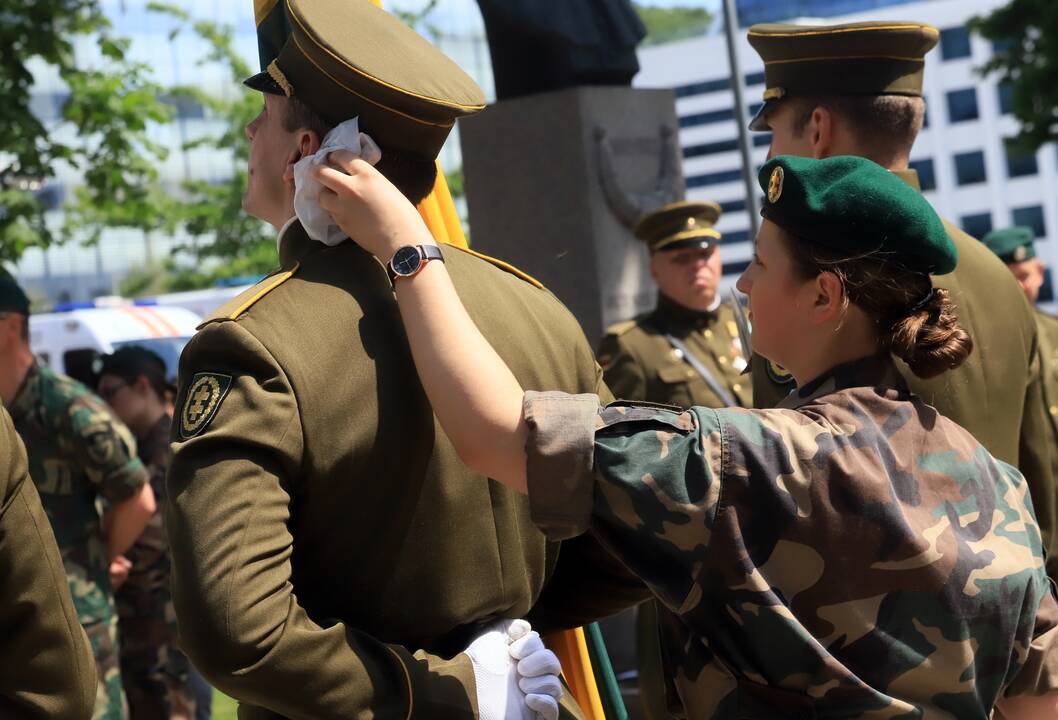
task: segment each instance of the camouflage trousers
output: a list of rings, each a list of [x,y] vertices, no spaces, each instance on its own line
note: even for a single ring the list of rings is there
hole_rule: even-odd
[[[117,618],[112,616],[109,620],[94,623],[84,626],[95,659],[99,682],[97,688],[97,695],[92,720],[127,720],[128,710],[123,689],[118,657]]]
[[[175,645],[172,625],[161,618],[123,615],[119,623],[121,644],[120,663],[122,680],[128,699],[131,720],[193,720],[195,713],[195,699],[189,683],[190,665],[188,659]]]

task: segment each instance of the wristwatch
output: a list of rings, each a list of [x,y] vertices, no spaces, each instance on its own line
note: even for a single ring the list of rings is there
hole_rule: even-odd
[[[397,277],[411,277],[415,275],[424,267],[425,263],[431,260],[445,261],[440,249],[437,245],[420,245],[416,246],[408,245],[398,249],[386,266],[390,281],[395,284]]]

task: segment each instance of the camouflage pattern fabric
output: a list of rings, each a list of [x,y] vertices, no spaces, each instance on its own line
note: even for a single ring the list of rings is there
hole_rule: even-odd
[[[135,453],[135,441],[126,427],[114,418],[101,400],[78,382],[42,367],[33,367],[9,409],[16,428],[27,448],[30,473],[56,537],[78,618],[91,639],[101,683],[99,698],[107,705],[97,707],[96,718],[122,718],[126,716],[117,661],[116,619],[109,579],[107,552],[99,506],[100,501],[116,504],[133,497],[147,480],[146,471]]]
[[[989,718],[999,694],[1035,694],[1058,687],[1058,610],[1043,568],[1043,551],[1025,481],[1015,468],[993,458],[971,435],[910,394],[888,357],[875,357],[839,366],[785,400],[783,408],[763,411],[694,408],[687,412],[656,406],[617,404],[600,410],[593,397],[527,393],[529,491],[535,520],[554,540],[591,529],[683,622],[679,637],[666,636],[669,654],[678,661],[676,681],[688,718]]]
[[[180,720],[194,718],[195,702],[188,684],[190,665],[186,657],[176,646],[177,630],[170,590],[170,554],[164,520],[166,494],[165,477],[170,458],[169,439],[172,419],[164,413],[156,424],[138,440],[138,456],[147,468],[158,508],[139,538],[125,555],[132,565],[128,578],[115,594],[119,625],[121,674],[130,709],[130,720],[161,718]]]

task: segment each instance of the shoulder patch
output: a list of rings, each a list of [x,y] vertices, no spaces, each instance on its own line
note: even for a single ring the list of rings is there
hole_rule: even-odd
[[[464,252],[489,263],[501,269],[542,290],[547,289],[544,285],[533,277],[514,266],[502,260],[474,251],[469,248],[461,247],[455,245],[445,244],[445,249],[453,248]]]
[[[625,321],[616,323],[608,327],[605,334],[610,335],[614,335],[620,337],[636,327],[637,323],[635,319]]]
[[[180,412],[180,434],[183,439],[190,439],[205,429],[213,418],[231,386],[233,378],[229,375],[207,372],[194,374],[184,401],[184,405]]]
[[[772,361],[768,360],[766,366],[767,375],[775,383],[782,385],[790,383],[794,381],[792,374],[776,363]]]
[[[276,273],[267,277],[255,285],[249,288],[225,303],[199,325],[198,329],[212,322],[224,320],[234,320],[243,314],[262,298],[288,280],[298,271],[300,264],[296,264],[291,270]]]

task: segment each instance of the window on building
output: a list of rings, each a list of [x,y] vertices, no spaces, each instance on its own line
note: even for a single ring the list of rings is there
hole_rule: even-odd
[[[987,178],[984,155],[982,151],[973,151],[954,155],[955,172],[957,184],[961,186],[985,182]]]
[[[772,135],[770,132],[762,132],[753,134],[753,147],[762,147],[771,145]]]
[[[719,79],[691,83],[675,87],[674,91],[677,98],[681,98],[710,93],[728,89],[730,88],[730,78],[721,78]]]
[[[946,93],[949,122],[955,123],[978,119],[979,115],[976,92],[975,88],[960,89]]]
[[[993,42],[992,46],[993,54],[1003,53],[1014,48],[1016,42],[1012,39],[1002,39]]]
[[[733,151],[738,149],[738,141],[734,139],[714,142],[687,146],[683,147],[683,157],[686,158],[698,157]]]
[[[1026,226],[1032,228],[1037,238],[1042,238],[1046,236],[1044,213],[1043,207],[1038,205],[1012,209],[1012,223],[1015,225]]]
[[[1038,302],[1045,303],[1054,301],[1053,280],[1051,271],[1049,268],[1044,270],[1044,281],[1040,289],[1038,297]]]
[[[742,179],[742,169],[731,170],[700,174],[687,177],[686,182],[686,188],[704,187],[738,181]]]
[[[946,61],[962,58],[970,57],[971,53],[970,36],[968,30],[964,27],[959,26],[941,30],[940,35],[940,46],[942,59]]]
[[[740,274],[749,266],[750,261],[747,260],[743,261],[734,261],[722,264],[722,274],[726,276]]]
[[[1008,177],[1012,178],[1038,174],[1038,167],[1036,155],[1032,152],[1027,152],[1017,149],[1009,139],[1004,142]]]
[[[743,199],[719,202],[722,212],[726,214],[734,212],[742,211],[746,209],[746,201]]]
[[[931,191],[936,189],[936,184],[934,164],[932,157],[909,162],[910,169],[916,171],[922,191]]]
[[[765,80],[765,72],[757,72],[755,73],[747,73],[745,76],[745,85],[750,86],[764,84]]]
[[[740,230],[738,231],[733,231],[722,233],[721,244],[731,244],[749,241],[749,230]]]
[[[683,128],[710,124],[735,119],[734,110],[730,108],[719,110],[682,116],[679,119],[679,127]]]
[[[960,217],[960,225],[965,232],[974,237],[980,239],[992,231],[993,225],[991,213],[979,213]]]
[[[998,104],[1000,114],[1011,114],[1013,111],[1013,86],[1007,82],[997,87]]]

